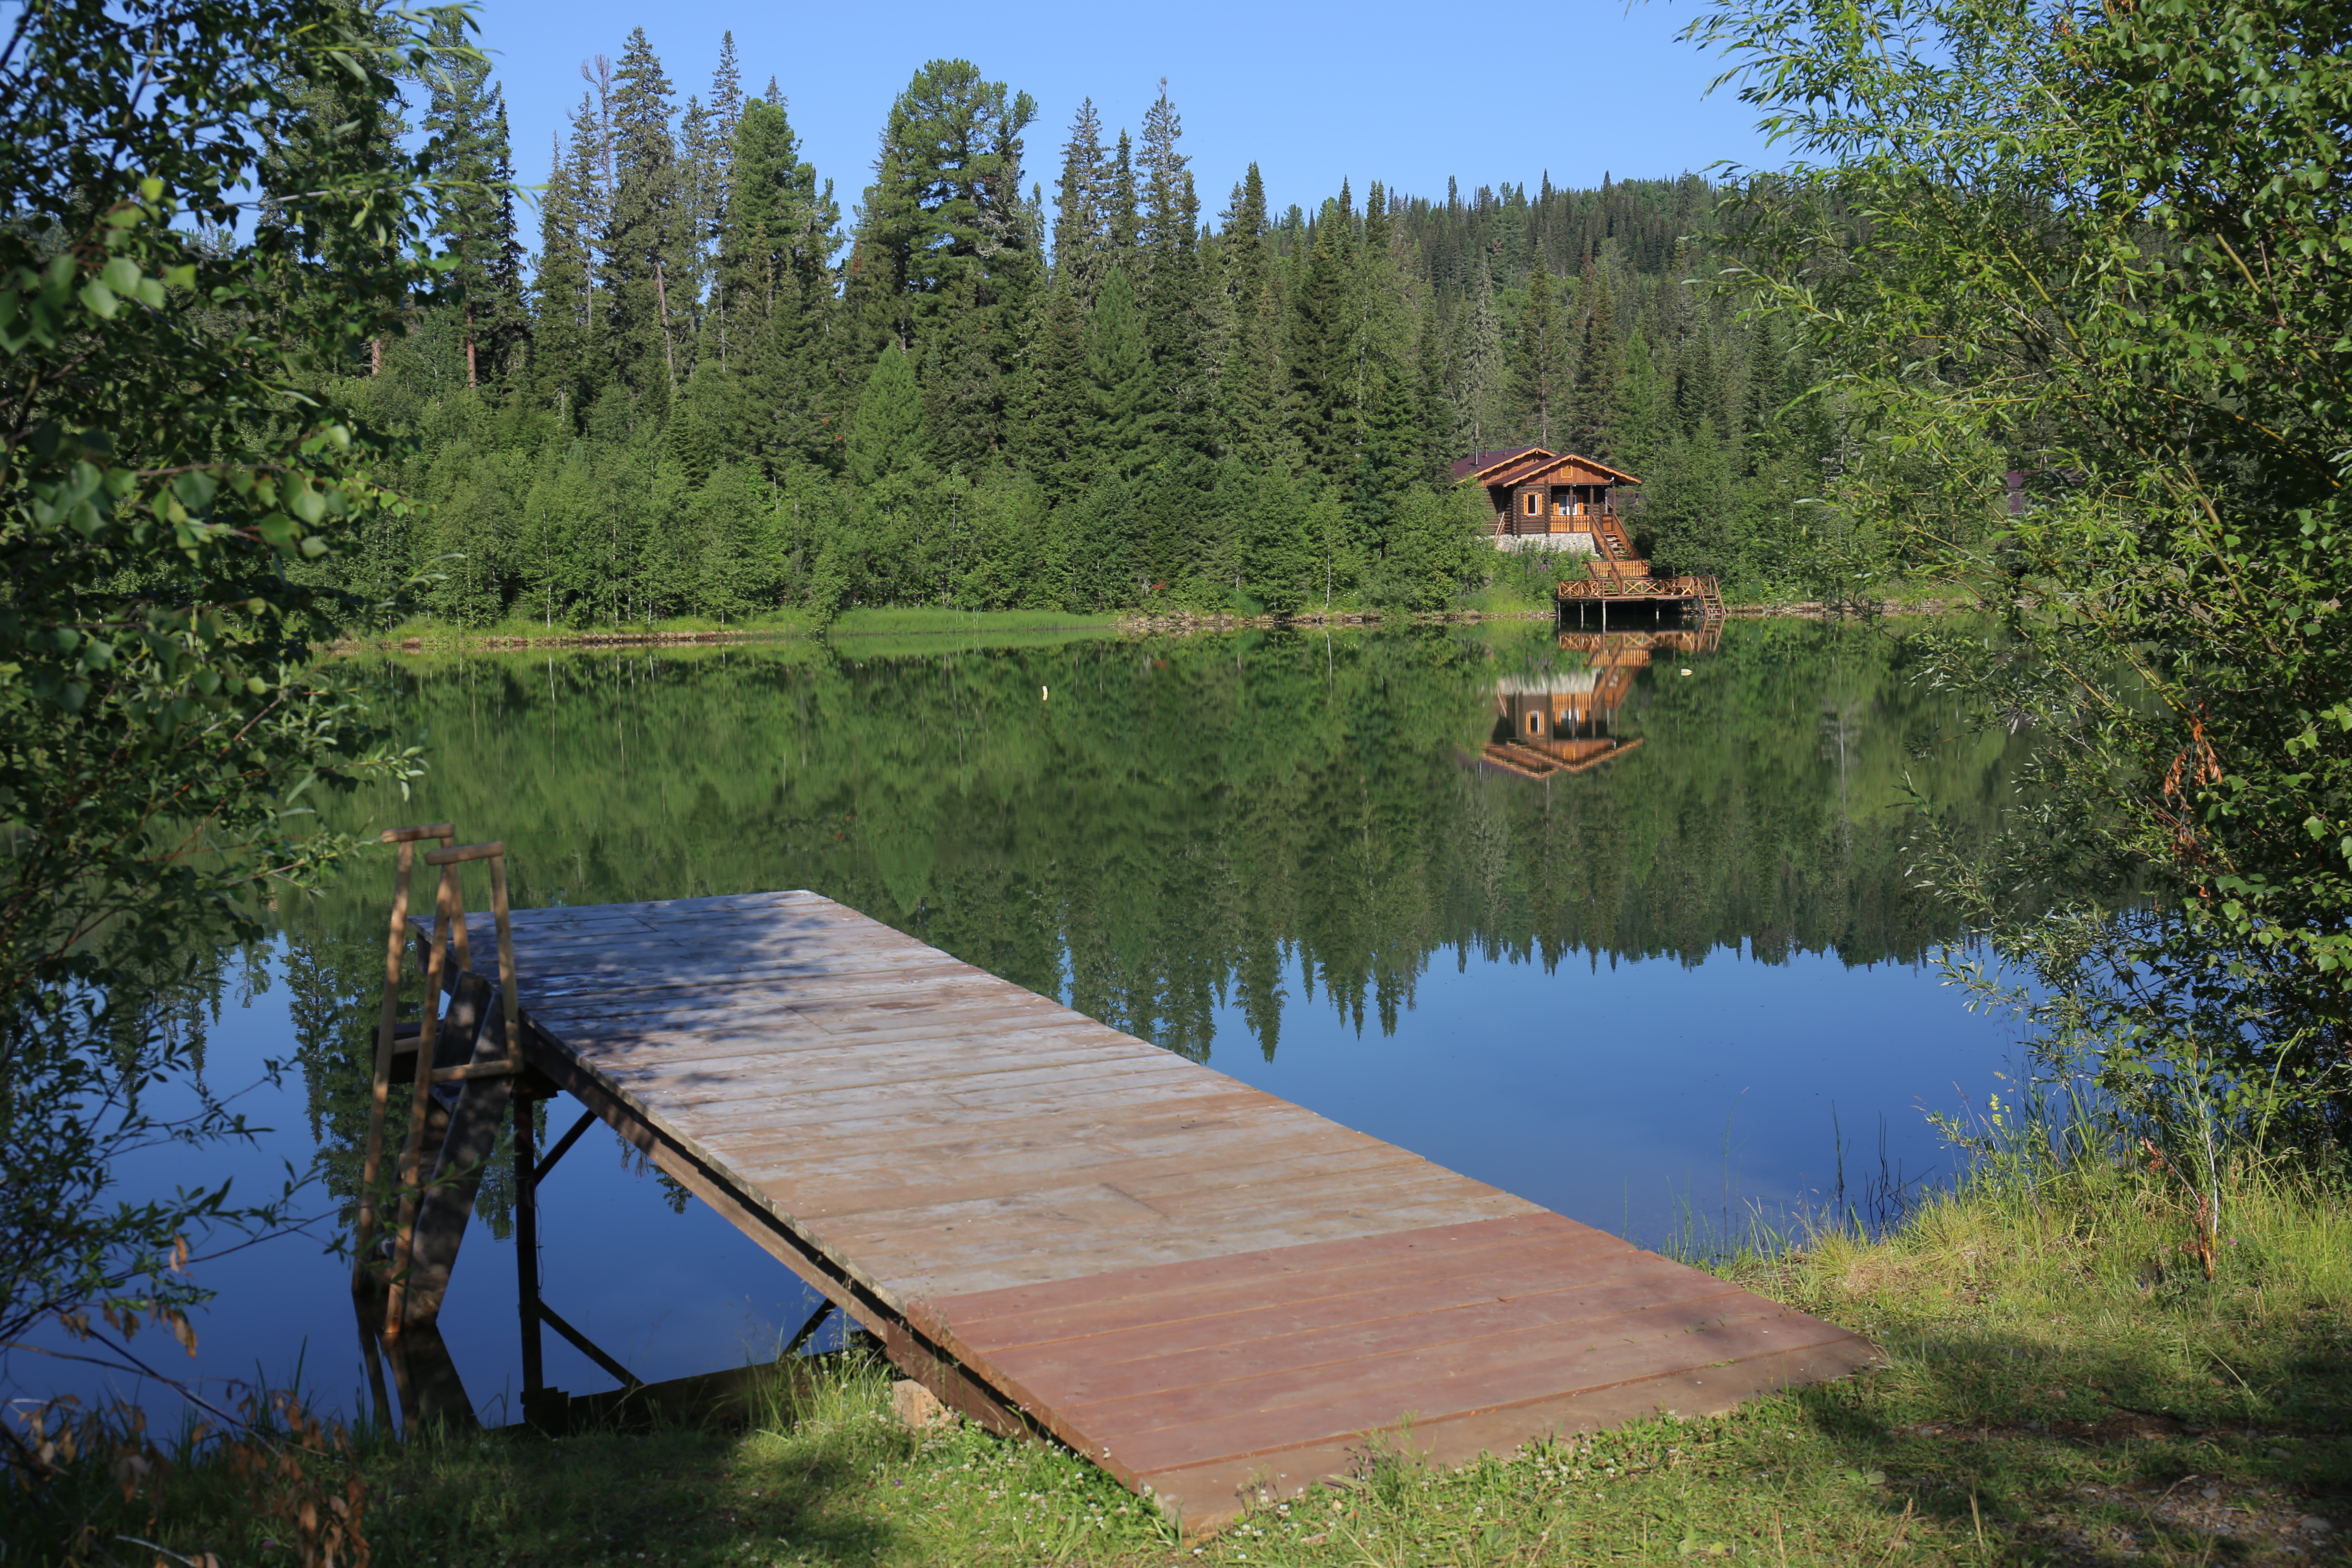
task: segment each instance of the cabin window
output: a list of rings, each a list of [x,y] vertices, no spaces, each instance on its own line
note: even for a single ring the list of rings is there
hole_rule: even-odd
[[[1540,735],[1542,717],[1539,713],[1531,712],[1527,715],[1527,727],[1529,736]]]
[[[1541,504],[1541,496],[1532,492],[1527,495],[1525,509],[1528,516],[1535,516],[1539,514]]]

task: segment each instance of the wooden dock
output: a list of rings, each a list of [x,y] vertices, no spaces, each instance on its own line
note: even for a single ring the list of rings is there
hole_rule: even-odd
[[[1860,1337],[1594,1230],[1129,1037],[807,891],[515,912],[511,922],[530,1080],[571,1093],[881,1340],[907,1373],[994,1430],[1049,1434],[1177,1514],[1189,1532],[1217,1526],[1256,1499],[1344,1472],[1410,1420],[1411,1447],[1442,1464],[1658,1411],[1710,1413],[1768,1389],[1848,1373],[1874,1354]]]

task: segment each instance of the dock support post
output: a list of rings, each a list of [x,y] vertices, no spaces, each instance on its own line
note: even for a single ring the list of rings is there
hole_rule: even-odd
[[[544,1390],[536,1207],[537,1165],[534,1145],[534,1100],[519,1089],[513,1100],[516,1194],[515,1224],[523,1387],[522,1401],[525,1420],[529,1420]]]

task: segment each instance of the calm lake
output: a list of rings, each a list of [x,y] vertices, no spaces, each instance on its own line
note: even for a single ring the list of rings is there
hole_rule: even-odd
[[[976,647],[949,639],[389,661],[375,668],[385,712],[432,753],[416,791],[333,802],[330,816],[354,829],[447,819],[464,839],[502,837],[523,907],[808,888],[1170,1049],[1561,1213],[1654,1244],[1861,1201],[1874,1184],[1948,1173],[1921,1106],[1956,1110],[1996,1086],[2014,1041],[1940,984],[1931,956],[1960,933],[1906,879],[1906,777],[1964,834],[1988,826],[2011,789],[2021,743],[1970,732],[1907,674],[1903,627],[1736,622],[1717,637],[1560,636],[1539,625]],[[197,1271],[221,1296],[199,1321],[201,1379],[294,1379],[346,1414],[368,1403],[344,1261],[326,1254],[356,1178],[391,879],[388,853],[281,916],[273,947],[226,957],[219,997],[200,1020],[209,1080],[270,1131],[248,1150],[152,1156],[128,1183],[238,1182],[272,1190],[319,1159],[309,1231],[212,1257]],[[814,1302],[782,1268],[595,1128],[541,1191],[546,1300],[647,1380],[770,1357]],[[520,1379],[505,1179],[491,1179],[457,1268],[441,1327],[474,1405],[503,1423]],[[89,1365],[17,1354],[10,1396],[131,1386]],[[549,1381],[580,1394],[612,1381],[550,1335]],[[175,1376],[192,1368],[164,1337],[134,1345]]]

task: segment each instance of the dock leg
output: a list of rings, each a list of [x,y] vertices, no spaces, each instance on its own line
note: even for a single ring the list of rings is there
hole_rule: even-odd
[[[830,1300],[821,1300],[816,1310],[788,1343],[779,1360],[787,1360],[796,1354],[816,1333],[835,1308]]]
[[[537,1165],[534,1146],[533,1100],[519,1091],[513,1098],[514,1128],[515,1223],[523,1386],[522,1404],[526,1421],[543,1396],[544,1386],[536,1207]]]

